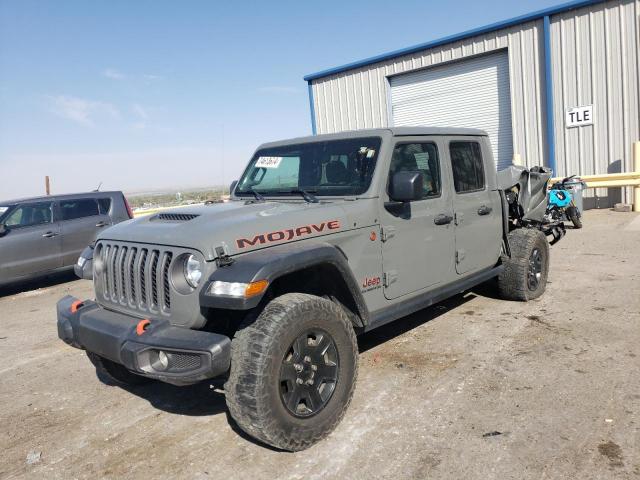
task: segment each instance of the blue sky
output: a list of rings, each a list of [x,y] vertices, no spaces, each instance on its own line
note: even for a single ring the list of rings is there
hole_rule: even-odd
[[[227,184],[239,174],[256,146],[262,142],[310,134],[310,119],[305,74],[440,37],[554,5],[557,1],[477,1],[437,2],[406,0],[339,1],[308,2],[298,1],[229,2],[215,1],[56,1],[0,0],[0,199],[43,193],[44,175],[51,175],[54,193],[90,190],[103,181],[103,188],[129,191]]]

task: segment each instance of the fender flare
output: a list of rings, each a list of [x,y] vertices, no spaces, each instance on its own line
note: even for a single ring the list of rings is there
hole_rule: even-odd
[[[280,277],[310,267],[322,265],[330,265],[336,268],[344,281],[355,303],[358,310],[355,314],[359,316],[359,322],[364,326],[368,324],[369,314],[367,307],[357,282],[354,277],[345,254],[338,248],[330,244],[323,242],[306,244],[288,244],[267,248],[233,257],[234,262],[228,266],[218,267],[203,286],[200,292],[200,304],[205,307],[235,310],[246,310],[256,307],[262,299],[264,293],[248,298],[242,298],[218,295],[214,296],[207,294],[210,284],[215,281],[248,283],[263,280],[268,280],[270,285]]]

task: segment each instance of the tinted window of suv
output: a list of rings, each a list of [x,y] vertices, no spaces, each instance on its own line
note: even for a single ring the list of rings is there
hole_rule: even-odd
[[[8,227],[16,228],[32,226],[42,224],[50,223],[52,218],[50,202],[44,202],[42,203],[38,203],[21,205],[16,208],[9,214],[4,223]]]
[[[98,204],[95,199],[76,199],[72,200],[60,201],[61,220],[71,220],[86,217],[99,215]]]
[[[109,198],[101,198],[97,200],[99,207],[100,214],[104,215],[108,214],[111,207],[111,199]]]
[[[462,193],[483,190],[485,182],[482,157],[480,144],[476,142],[460,141],[450,143],[450,151],[455,189],[457,193]]]

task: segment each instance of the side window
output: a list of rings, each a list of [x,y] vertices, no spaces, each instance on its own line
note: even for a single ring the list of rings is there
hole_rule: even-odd
[[[407,171],[418,171],[422,173],[423,177],[423,198],[439,196],[441,192],[440,173],[438,154],[437,148],[434,143],[406,143],[404,144],[397,144],[394,149],[390,169],[390,179],[396,172]]]
[[[109,198],[101,198],[97,200],[99,208],[99,214],[104,215],[108,214],[111,207],[111,199]]]
[[[51,223],[52,217],[51,202],[40,203],[28,204],[17,207],[7,218],[4,222],[6,226],[15,228],[33,226],[43,224]]]
[[[476,142],[462,141],[450,142],[450,152],[453,174],[455,191],[458,193],[472,192],[484,189],[485,183],[482,154],[480,144]]]
[[[61,220],[71,220],[85,217],[94,216],[99,214],[98,203],[93,199],[76,199],[72,200],[60,201]]]

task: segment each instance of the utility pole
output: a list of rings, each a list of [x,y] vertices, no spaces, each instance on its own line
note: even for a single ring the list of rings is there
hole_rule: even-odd
[[[221,133],[222,139],[221,144],[222,155],[221,153],[222,161],[222,167],[221,169],[223,185],[222,196],[226,195],[225,194],[225,182],[226,184],[225,175],[225,138],[224,123],[222,123],[221,129]]]
[[[45,176],[45,187],[46,195],[49,196],[50,194],[50,180],[49,176]]]

